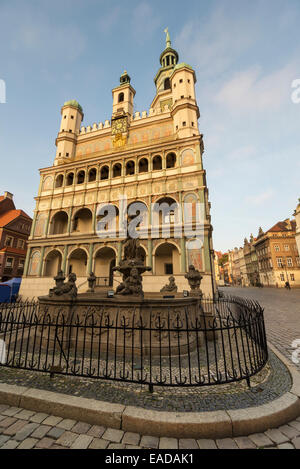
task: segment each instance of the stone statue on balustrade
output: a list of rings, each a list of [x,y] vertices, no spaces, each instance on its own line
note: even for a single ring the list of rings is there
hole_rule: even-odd
[[[50,297],[54,297],[58,296],[60,297],[64,296],[69,299],[75,299],[77,296],[77,291],[76,282],[77,278],[75,273],[70,273],[69,276],[68,280],[65,284],[64,279],[61,278],[63,277],[62,272],[58,272],[60,273],[54,278],[56,282],[56,286],[53,288],[49,290],[49,295]]]
[[[189,270],[185,277],[188,281],[189,285],[191,289],[190,296],[194,296],[202,298],[203,294],[200,288],[201,281],[203,277],[202,276],[200,272],[193,266],[195,265],[189,265]]]
[[[169,284],[166,284],[160,291],[160,292],[171,293],[176,293],[178,289],[178,288],[175,282],[175,278],[174,276],[170,276],[169,279]]]
[[[87,280],[88,280],[89,289],[88,290],[89,293],[93,293],[95,292],[96,280],[97,278],[93,272],[91,272]]]

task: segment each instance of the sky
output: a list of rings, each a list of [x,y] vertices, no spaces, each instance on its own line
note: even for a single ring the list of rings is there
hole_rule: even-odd
[[[205,152],[203,158],[206,171],[212,217],[214,249],[224,251],[243,245],[244,237],[256,236],[261,225],[265,231],[279,221],[292,217],[300,194],[300,105],[291,101],[293,80],[300,79],[300,0],[190,0],[186,2],[175,0],[128,1],[83,0],[0,0],[0,192],[9,191],[13,193],[16,206],[32,216],[39,183],[39,168],[52,166],[55,155],[55,141],[60,123],[60,109],[65,101],[76,98],[84,109],[84,126],[110,119],[112,111],[111,89],[118,85],[121,73],[126,69],[131,77],[131,83],[136,90],[135,111],[148,110],[155,94],[154,77],[159,67],[159,56],[165,46],[164,29],[168,26],[173,46],[179,53],[179,61],[187,62],[195,69],[197,78],[196,93],[200,111],[199,130],[204,134]],[[3,82],[6,86],[6,103],[3,98]]]

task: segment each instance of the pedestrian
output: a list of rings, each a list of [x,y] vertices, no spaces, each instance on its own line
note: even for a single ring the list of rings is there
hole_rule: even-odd
[[[289,290],[291,290],[290,284],[288,280],[285,284],[285,288]]]

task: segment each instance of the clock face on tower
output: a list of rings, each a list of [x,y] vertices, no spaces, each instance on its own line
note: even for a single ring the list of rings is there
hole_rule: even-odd
[[[117,119],[116,119],[112,121],[112,135],[120,134],[126,132],[127,132],[127,118],[125,117]]]

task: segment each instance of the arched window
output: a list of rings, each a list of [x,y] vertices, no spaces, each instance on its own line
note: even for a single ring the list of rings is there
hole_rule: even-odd
[[[96,180],[97,170],[94,168],[92,168],[89,172],[88,178],[88,182],[92,182]]]
[[[153,159],[153,170],[161,170],[162,168],[162,157],[160,155],[156,155]]]
[[[170,79],[168,78],[166,78],[164,82],[164,90],[172,89],[171,88]]]
[[[107,180],[109,177],[109,170],[108,166],[103,166],[101,169],[100,176],[100,180]]]
[[[63,186],[64,176],[61,174],[57,176],[55,184],[55,188],[59,188]]]
[[[172,168],[174,168],[176,163],[176,154],[174,153],[170,153],[167,155],[166,162],[166,167],[167,169]]]
[[[122,91],[118,96],[118,101],[119,103],[124,101],[124,94]]]
[[[78,175],[77,176],[77,184],[81,184],[84,183],[85,177],[85,172],[83,171],[79,171]]]
[[[73,174],[72,172],[67,175],[67,180],[66,185],[69,186],[73,185],[74,177],[74,172]]]
[[[148,171],[148,160],[146,158],[142,158],[139,162],[139,173],[149,172]]]
[[[135,171],[135,165],[134,161],[130,161],[126,163],[126,175],[134,175]]]
[[[122,167],[120,163],[116,163],[113,167],[113,175],[114,179],[116,177],[120,177],[122,172]]]

